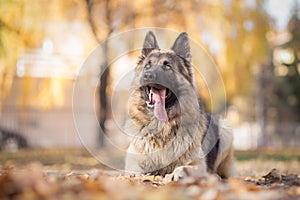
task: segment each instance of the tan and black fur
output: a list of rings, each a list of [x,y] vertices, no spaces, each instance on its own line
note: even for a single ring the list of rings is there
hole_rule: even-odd
[[[217,173],[222,177],[229,177],[234,173],[232,149],[232,139],[231,130],[224,120],[220,120],[207,113],[203,104],[197,92],[193,71],[191,64],[191,56],[188,35],[182,32],[175,41],[170,50],[160,50],[155,35],[150,31],[146,36],[142,50],[142,54],[135,70],[135,77],[132,86],[132,92],[129,101],[129,118],[126,124],[126,131],[131,137],[131,142],[127,152],[125,167],[126,171],[140,174],[144,174],[148,173],[161,175],[172,174],[175,180],[181,177],[185,168],[189,168],[204,174],[207,172]]]

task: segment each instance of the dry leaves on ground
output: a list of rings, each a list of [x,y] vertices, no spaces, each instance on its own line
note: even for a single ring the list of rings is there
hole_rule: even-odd
[[[100,199],[213,199],[273,199],[298,199],[300,196],[300,180],[298,175],[294,174],[282,174],[278,170],[274,169],[264,176],[258,178],[252,177],[243,178],[235,177],[225,180],[220,180],[217,176],[213,175],[205,177],[188,177],[177,182],[169,182],[160,176],[145,176],[135,177],[127,175],[123,175],[119,172],[96,169],[84,171],[50,171],[39,163],[32,163],[27,165],[15,167],[11,165],[6,165],[0,169],[0,199]]]

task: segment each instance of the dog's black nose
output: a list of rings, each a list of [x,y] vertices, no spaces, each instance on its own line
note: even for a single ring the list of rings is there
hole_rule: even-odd
[[[148,71],[144,73],[144,80],[147,81],[154,81],[156,77],[155,73],[151,71]]]

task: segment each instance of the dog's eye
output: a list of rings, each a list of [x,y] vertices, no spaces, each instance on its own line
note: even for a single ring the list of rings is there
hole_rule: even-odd
[[[164,61],[163,64],[163,68],[167,70],[171,69],[171,65],[168,61]]]
[[[150,60],[146,63],[145,68],[147,69],[151,67],[152,61]]]

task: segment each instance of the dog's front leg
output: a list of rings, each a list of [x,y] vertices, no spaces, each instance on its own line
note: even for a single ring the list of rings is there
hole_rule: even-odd
[[[208,172],[207,171],[205,162],[200,164],[194,165],[190,165],[180,166],[176,168],[175,169],[171,174],[167,174],[165,177],[166,182],[177,181],[178,181],[187,177],[201,178],[207,176]]]

